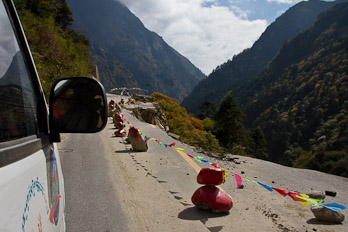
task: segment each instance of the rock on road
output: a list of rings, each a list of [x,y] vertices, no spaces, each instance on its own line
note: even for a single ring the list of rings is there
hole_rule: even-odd
[[[309,207],[304,207],[288,198],[267,191],[260,186],[250,183],[244,183],[244,189],[237,189],[233,176],[229,175],[222,188],[233,197],[234,205],[229,214],[212,214],[196,209],[190,199],[195,190],[201,186],[196,181],[198,165],[204,168],[208,165],[187,161],[175,149],[162,147],[154,141],[148,141],[149,150],[145,152],[133,152],[130,145],[125,142],[124,138],[117,138],[113,136],[115,129],[110,119],[105,129],[97,134],[66,134],[60,146],[60,153],[65,183],[66,201],[66,220],[68,232],[157,231],[266,231],[311,231],[315,228],[319,231],[348,231],[347,221],[339,225],[330,225],[319,223],[315,221]],[[245,173],[246,176],[273,186],[301,192],[312,189],[316,190],[335,189],[338,193],[337,198],[328,200],[346,205],[348,189],[348,179],[314,171],[295,169],[267,162],[246,157],[238,157],[241,164],[237,165],[229,162],[216,160],[197,153],[189,147],[170,137],[162,130],[152,125],[141,122],[132,116],[129,111],[123,110],[124,117],[149,137],[156,138],[167,144],[175,142],[177,147],[184,148],[186,153],[203,156],[213,162],[217,162],[225,169],[239,173]],[[107,95],[112,98],[119,102],[120,96]],[[297,177],[306,177],[299,183]]]

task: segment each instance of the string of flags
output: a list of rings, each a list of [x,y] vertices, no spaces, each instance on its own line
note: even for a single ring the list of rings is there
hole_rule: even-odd
[[[288,196],[292,198],[293,202],[294,201],[300,202],[299,203],[304,206],[307,206],[312,204],[316,206],[321,206],[337,212],[341,210],[347,209],[348,207],[345,206],[337,203],[333,203],[323,204],[323,200],[313,199],[315,198],[310,198],[308,195],[292,191],[288,191],[284,189],[277,188],[254,180],[247,177],[243,177],[231,171],[229,172],[234,175],[236,180],[237,188],[239,189],[242,184],[243,179],[245,180],[261,186],[271,192],[275,191],[277,192],[284,197]],[[221,168],[222,169],[217,163],[212,163],[207,160],[203,159],[199,156],[195,156],[188,154],[187,154],[189,157],[195,160],[200,163],[203,162],[213,166],[217,168]]]
[[[128,92],[134,90],[143,91],[147,93],[148,93],[148,90],[139,88],[130,88],[122,87],[120,88],[114,88],[109,91],[110,92],[121,90],[121,94],[119,95],[124,95],[125,92],[129,97],[131,97],[131,94]]]
[[[160,146],[164,146],[166,148],[171,147],[173,147],[177,144],[174,142],[170,144],[167,144],[162,142],[159,140],[155,138],[152,138],[142,133],[142,131],[138,128],[137,127],[138,132],[143,138],[145,140],[145,144],[146,143],[150,141],[156,141]],[[134,126],[126,119],[124,117],[123,119],[129,126],[130,127]]]
[[[210,161],[200,156],[194,156],[190,154],[185,154],[199,163],[205,163],[210,165],[216,168],[222,169],[224,173],[223,181],[224,183],[228,172],[235,176],[236,184],[238,189],[241,187],[243,180],[259,185],[271,192],[275,191],[284,197],[289,196],[294,201],[298,201],[302,206],[307,206],[312,204],[316,206],[321,206],[336,212],[347,209],[348,207],[337,203],[331,203],[323,204],[323,200],[311,198],[308,195],[292,191],[288,191],[284,189],[273,187],[269,185],[254,180],[247,177],[242,177],[236,173],[232,172],[233,171],[227,171],[221,168],[219,164],[210,162]],[[156,138],[152,138],[146,135],[137,127],[138,132],[144,139],[146,143],[150,141],[156,141],[160,146],[164,146],[166,148],[171,147],[169,148],[176,146],[175,142],[168,144],[162,142]],[[123,118],[123,119],[130,127],[134,127],[127,119]],[[174,149],[178,151],[184,152],[184,149],[176,147]]]

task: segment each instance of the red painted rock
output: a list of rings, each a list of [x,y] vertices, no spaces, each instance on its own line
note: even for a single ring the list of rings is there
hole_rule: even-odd
[[[115,113],[115,120],[118,122],[123,122],[122,116],[118,113]]]
[[[131,144],[134,151],[147,151],[148,149],[147,142],[146,144],[142,137],[139,133],[138,129],[132,127],[129,129],[128,138],[128,139]]]
[[[115,108],[114,105],[115,103],[112,99],[109,103],[108,108],[108,116],[112,116],[114,112]]]
[[[216,213],[226,213],[232,208],[233,204],[232,198],[229,195],[222,191],[218,188],[214,186],[203,186],[196,190],[192,197],[191,198],[192,203],[196,206],[201,209],[207,210]]]
[[[223,170],[219,168],[216,168],[206,167],[201,169],[197,177],[197,182],[200,184],[215,185],[219,185],[223,183]]]
[[[111,108],[111,110],[115,108],[114,105],[115,103],[112,99],[109,103],[109,111]]]
[[[124,129],[124,124],[120,122],[117,122],[116,127],[116,128],[120,130]]]
[[[115,112],[113,116],[113,122],[115,126],[115,127],[119,129],[117,126],[118,123],[123,123],[123,119],[121,115],[117,112]]]
[[[127,133],[126,130],[122,129],[115,131],[114,135],[115,133],[115,136],[120,137],[125,137]]]

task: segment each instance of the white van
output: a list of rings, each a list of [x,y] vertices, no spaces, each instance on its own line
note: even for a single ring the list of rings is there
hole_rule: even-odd
[[[12,0],[0,0],[0,228],[0,232],[17,231],[65,231],[64,211],[65,207],[64,183],[59,154],[55,142],[60,142],[60,133],[92,133],[100,131],[105,127],[107,120],[106,96],[103,86],[96,80],[86,77],[78,77],[62,78],[53,84],[50,95],[50,100],[48,108],[31,54],[22,28]]]

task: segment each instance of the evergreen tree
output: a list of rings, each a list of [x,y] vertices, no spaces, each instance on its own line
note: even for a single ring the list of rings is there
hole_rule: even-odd
[[[245,116],[241,111],[239,106],[235,100],[232,95],[227,95],[223,100],[220,105],[218,110],[214,116],[214,119],[216,123],[216,135],[218,139],[228,150],[232,150],[236,146],[242,145],[243,146],[246,142],[247,132],[243,125],[243,121]]]
[[[72,12],[71,8],[70,8],[65,0],[61,0],[61,5],[58,10],[56,18],[56,21],[60,27],[64,30],[66,30],[68,26],[69,26],[72,24],[73,20],[72,16]]]
[[[267,154],[266,144],[267,142],[265,138],[261,128],[258,126],[257,128],[253,130],[251,137],[252,137],[252,142],[251,147],[252,145],[252,150],[254,157],[264,159],[268,158],[268,152]]]
[[[202,120],[208,117],[208,118],[212,118],[216,112],[216,108],[215,104],[209,101],[205,101],[207,102],[203,102],[200,107],[200,111],[199,118]]]

